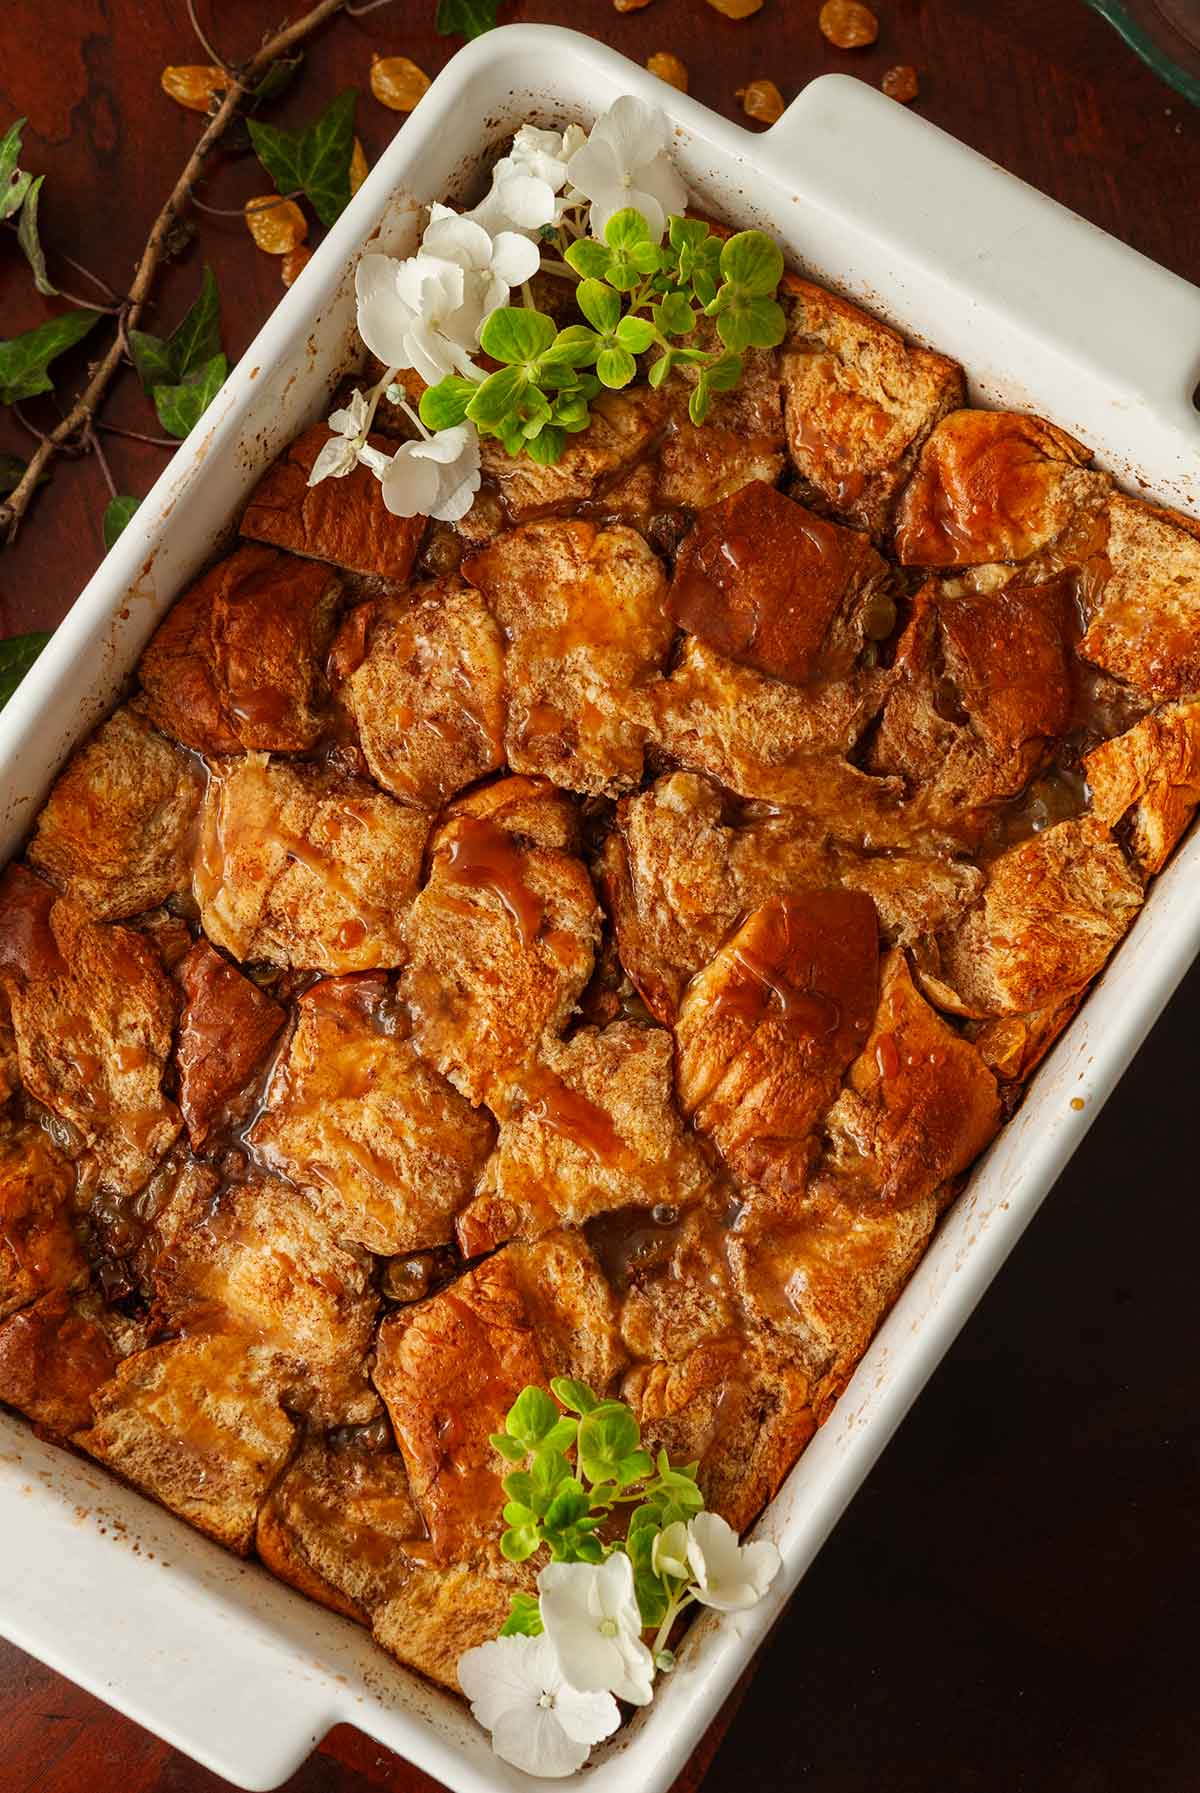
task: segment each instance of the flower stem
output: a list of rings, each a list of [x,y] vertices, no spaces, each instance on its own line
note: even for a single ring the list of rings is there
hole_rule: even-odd
[[[676,1619],[686,1606],[694,1601],[695,1596],[692,1590],[682,1590],[672,1597],[650,1652],[655,1658],[665,1646]]]

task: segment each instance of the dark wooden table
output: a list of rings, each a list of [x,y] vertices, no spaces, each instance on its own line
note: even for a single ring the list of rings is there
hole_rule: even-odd
[[[684,1779],[713,1793],[800,1788],[825,1793],[1185,1793],[1200,1787],[1196,1682],[1198,1366],[1195,1346],[1200,1217],[1195,1143],[1198,973],[1193,973],[991,1293],[802,1586],[750,1685],[729,1705]],[[698,98],[736,116],[738,86],[769,74],[789,98],[815,74],[837,67],[875,82],[895,62],[918,67],[923,114],[1165,265],[1200,282],[1200,116],[1143,68],[1081,0],[878,0],[881,36],[873,50],[838,54],[816,32],[817,0],[770,0],[750,22],[728,23],[699,0],[660,0],[623,15],[605,0],[509,0],[502,18],[570,22],[641,60],[657,49],[682,55]],[[42,208],[45,235],[119,287],[129,279],[151,219],[197,132],[197,121],[159,93],[162,65],[200,60],[182,0],[6,0],[0,18],[0,123],[27,113],[25,166],[48,173]],[[12,1793],[209,1793],[223,1784],[19,1652],[0,1644],[0,1791]],[[92,459],[59,463],[14,548],[0,553],[0,633],[55,625],[96,565],[106,487]],[[365,93],[371,51],[409,54],[432,75],[456,47],[433,32],[434,0],[397,0],[392,7],[329,27],[272,117],[298,124],[345,86],[360,86],[359,133],[372,160],[399,122]],[[252,248],[241,221],[202,219],[196,243],[168,270],[150,328],[173,325],[194,291],[202,258],[219,273],[228,352],[236,358],[280,294],[278,265]],[[431,1789],[423,1776],[343,1726],[289,1783],[293,1793]],[[283,0],[198,0],[224,54],[241,57],[278,18]],[[0,258],[1,335],[29,327],[46,315],[10,243]],[[113,437],[106,446],[121,491],[143,493],[162,464],[161,451]],[[264,187],[255,163],[226,157],[205,189],[212,204],[235,205]],[[157,428],[129,375],[105,415],[135,430]],[[0,453],[29,451],[18,424],[0,412]],[[44,428],[55,414],[46,401],[29,408]]]

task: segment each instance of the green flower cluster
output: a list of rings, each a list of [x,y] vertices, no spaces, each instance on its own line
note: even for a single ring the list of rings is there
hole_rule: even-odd
[[[501,1551],[510,1560],[519,1563],[545,1545],[554,1561],[599,1563],[616,1549],[631,1557],[639,1609],[646,1626],[661,1624],[670,1603],[670,1591],[652,1565],[653,1539],[670,1524],[689,1519],[705,1507],[696,1479],[697,1464],[673,1468],[663,1451],[655,1461],[642,1446],[637,1420],[625,1402],[599,1399],[583,1382],[557,1377],[550,1384],[554,1397],[535,1385],[525,1388],[506,1416],[504,1432],[492,1435],[491,1444],[513,1468],[501,1483],[506,1497]],[[539,1633],[542,1627],[537,1598],[518,1593],[502,1635]],[[623,1537],[617,1507],[632,1506]]]
[[[688,413],[698,426],[706,417],[713,392],[734,389],[742,377],[742,353],[750,347],[774,347],[785,335],[785,314],[774,296],[784,270],[780,248],[763,232],[747,231],[722,240],[702,221],[671,216],[665,242],[655,244],[643,215],[629,207],[610,218],[603,241],[582,238],[565,248],[565,265],[579,280],[574,296],[584,322],[559,328],[552,317],[528,306],[497,308],[485,321],[479,341],[484,354],[501,365],[481,382],[453,374],[422,394],[420,420],[433,431],[472,421],[481,435],[497,437],[511,456],[524,452],[543,465],[559,460],[569,435],[587,429],[591,402],[603,389],[619,390],[635,379],[639,357],[658,349],[646,368],[650,386],[657,388],[677,369],[689,369],[693,381]],[[705,318],[713,319],[720,347],[688,346]]]

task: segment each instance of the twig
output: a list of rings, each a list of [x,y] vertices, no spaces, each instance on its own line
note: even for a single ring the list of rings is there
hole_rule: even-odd
[[[344,9],[347,15],[355,18],[364,16],[378,9],[391,3],[391,0],[365,0],[364,4],[359,5],[347,4]]]
[[[96,419],[94,427],[98,431],[125,439],[174,450],[181,444],[177,438],[154,435],[105,422]]]
[[[228,73],[232,71],[229,64],[215,49],[199,23],[195,7],[194,0],[186,0],[189,19],[195,34],[201,45],[211,59],[212,63],[220,67]]]
[[[283,196],[264,197],[252,203],[248,201],[243,207],[227,208],[220,208],[212,206],[202,201],[193,193],[190,202],[206,215],[221,217],[244,217],[267,211],[300,197],[304,189],[297,189]]]
[[[106,455],[95,431],[94,425],[89,425],[85,440],[96,457],[109,490],[110,499],[115,499],[118,495],[115,481]]]
[[[94,310],[98,312],[116,312],[119,304],[117,296],[105,281],[71,258],[56,251],[50,251],[108,293],[110,303],[105,304],[77,295],[62,287],[54,289],[57,294],[79,308]],[[17,234],[19,228],[16,219],[9,219],[4,221],[6,229]]]
[[[119,302],[120,297],[105,280],[61,250],[56,249],[51,252],[60,260],[90,281],[100,290],[105,293],[114,305]]]
[[[136,326],[150,295],[172,226],[187,206],[207,159],[233,118],[240,103],[270,65],[345,8],[346,0],[320,0],[311,10],[267,38],[256,53],[234,74],[217,110],[202,133],[154,223],[126,299],[121,305],[116,335],[67,416],[38,445],[16,487],[0,506],[0,525],[4,525],[8,542],[13,540],[47,464],[75,438],[90,432],[95,414],[127,352],[127,330]]]

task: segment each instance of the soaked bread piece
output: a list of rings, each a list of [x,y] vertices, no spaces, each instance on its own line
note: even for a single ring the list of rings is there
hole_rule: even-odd
[[[1106,507],[1107,532],[1102,551],[1085,568],[1083,591],[1088,625],[1078,649],[1083,657],[1156,699],[1177,699],[1200,691],[1200,522],[1181,513],[1151,506],[1115,493]]]
[[[861,1047],[875,1011],[878,977],[878,934],[873,902],[859,892],[835,890],[810,891],[776,899],[753,912],[707,967],[694,978],[681,1005],[676,1025],[680,1102],[700,1130],[711,1136],[738,1177],[754,1185],[800,1187],[806,1178],[814,1128],[838,1089],[844,1072]]]
[[[328,1425],[364,1423],[375,1417],[379,1407],[367,1377],[365,1361],[379,1304],[364,1253],[337,1242],[328,1224],[303,1195],[279,1181],[264,1179],[226,1187],[209,1206],[193,1211],[158,1264],[154,1280],[167,1329],[188,1334],[232,1333],[271,1351],[278,1360],[280,1384],[288,1389],[290,1404],[312,1412]]]
[[[590,422],[584,431],[568,436],[563,454],[553,465],[543,466],[526,456],[510,457],[497,439],[485,437],[480,441],[483,475],[497,484],[509,521],[519,524],[573,509],[582,502],[600,498],[626,471],[649,454],[665,427],[668,408],[666,398],[642,386],[619,392],[604,392],[592,403]]]
[[[509,1239],[534,1239],[562,1224],[577,1226],[609,1210],[684,1206],[697,1197],[709,1180],[704,1160],[684,1131],[673,1103],[673,1044],[666,1030],[618,1021],[607,1028],[583,1027],[567,1041],[547,1041],[539,1057],[507,1094],[497,1150],[488,1163],[472,1200],[457,1220],[457,1238],[465,1256],[476,1256]]]
[[[505,740],[508,762],[513,772],[541,774],[579,793],[614,796],[636,784],[642,773],[644,733],[629,713],[625,694],[657,675],[674,634],[666,608],[666,581],[660,562],[641,536],[629,528],[600,529],[581,521],[546,521],[508,532],[462,563],[463,576],[480,589],[505,634],[508,716]]]
[[[178,974],[185,996],[175,1053],[181,1107],[193,1149],[202,1149],[211,1127],[228,1102],[243,1089],[284,1025],[287,1011],[204,941],[194,943],[179,966]]]
[[[365,465],[356,465],[349,474],[310,486],[307,481],[320,451],[331,438],[324,422],[313,425],[294,440],[258,483],[240,522],[241,536],[355,573],[380,576],[401,583],[408,578],[426,527],[424,517],[401,518],[392,514],[384,502],[381,483]],[[394,446],[385,436],[370,435],[369,445],[388,453]]]
[[[1091,814],[1111,829],[1124,823],[1131,855],[1144,877],[1160,871],[1189,823],[1200,798],[1200,701],[1164,704],[1126,732],[1103,743],[1086,756],[1082,767],[1091,792]]]
[[[503,640],[498,625],[477,593],[450,579],[416,587],[401,599],[373,603],[353,611],[344,624],[331,655],[331,671],[340,700],[355,725],[368,768],[377,782],[402,800],[436,810],[466,786],[503,765],[506,712]]]
[[[192,840],[201,794],[200,773],[186,754],[151,727],[137,705],[124,704],[76,751],[58,778],[40,814],[27,854],[31,864],[96,920],[119,920],[153,908],[189,889]]]
[[[379,1330],[374,1379],[387,1407],[408,1472],[411,1491],[428,1532],[431,1560],[439,1563],[465,1557],[496,1539],[496,1518],[504,1499],[500,1484],[505,1465],[488,1441],[523,1388],[562,1373],[588,1381],[600,1392],[609,1377],[598,1375],[608,1357],[614,1372],[620,1363],[612,1298],[584,1242],[576,1235],[553,1236],[535,1246],[511,1247],[483,1261],[438,1295],[387,1316]]]
[[[251,1549],[258,1511],[291,1454],[295,1427],[279,1402],[279,1365],[269,1350],[232,1332],[168,1340],[127,1358],[94,1396],[92,1424],[74,1435],[74,1443],[229,1549],[246,1556]]]
[[[864,636],[854,620],[888,576],[888,567],[863,535],[822,519],[761,481],[755,481],[702,512],[680,548],[669,596],[669,610],[677,623],[722,655],[776,679],[803,686],[819,678],[846,676],[861,648]]]
[[[177,1011],[177,997],[151,944],[131,928],[91,921],[76,905],[59,898],[48,907],[41,950],[26,957],[30,975],[12,974],[2,977],[11,1008],[21,1079],[26,1090],[73,1128],[81,1145],[91,1153],[101,1186],[129,1195],[140,1189],[181,1131],[181,1114],[162,1089]]]
[[[457,804],[434,839],[428,878],[405,923],[409,961],[400,978],[400,993],[412,1010],[414,1042],[420,1054],[472,1102],[494,1101],[537,1053],[542,1039],[559,1034],[590,977],[599,934],[599,913],[589,876],[581,861],[563,848],[575,830],[571,807],[542,781],[511,778]]]
[[[0,1326],[0,1400],[18,1409],[38,1425],[63,1438],[91,1424],[91,1398],[114,1374],[118,1360],[110,1337],[65,1289],[57,1289],[14,1314]]]
[[[0,1321],[43,1296],[83,1287],[87,1280],[87,1269],[74,1226],[75,1173],[71,1164],[39,1127],[6,1125],[0,1138]]]
[[[802,484],[801,493],[853,525],[881,538],[886,528],[896,494],[904,484],[924,440],[938,420],[963,402],[963,376],[958,364],[929,350],[910,346],[893,330],[846,300],[788,272],[779,293],[789,313],[788,333],[780,351],[788,447]]]
[[[342,584],[327,568],[258,546],[245,546],[218,563],[177,599],[143,654],[138,670],[149,717],[165,733],[198,752],[214,756],[251,748],[271,752],[304,752],[318,741],[327,721],[328,690],[322,669],[336,619]]]
[[[205,934],[241,962],[263,958],[281,965],[335,974],[398,965],[404,957],[403,919],[417,889],[431,817],[399,802],[365,782],[320,766],[297,766],[251,753],[215,767],[204,801],[192,884]]]
[[[379,973],[318,982],[299,999],[297,1027],[275,1070],[263,1110],[247,1137],[264,1163],[304,1187],[335,1235],[387,1256],[440,1245],[452,1239],[454,1215],[466,1204],[492,1146],[496,1132],[488,1114],[472,1109],[451,1085],[419,1057],[411,1042],[408,1017]]]
[[[1067,433],[1038,416],[1010,412],[961,409],[942,419],[923,447],[918,466],[897,510],[894,548],[902,565],[948,567],[1023,561],[1052,544],[1101,508],[1112,486],[1109,476],[1089,469],[1090,451]]]

